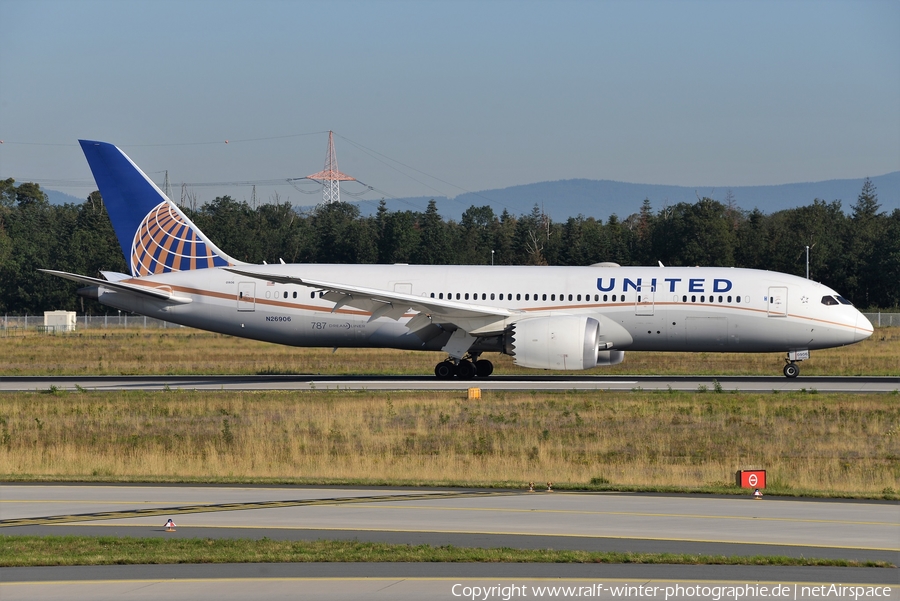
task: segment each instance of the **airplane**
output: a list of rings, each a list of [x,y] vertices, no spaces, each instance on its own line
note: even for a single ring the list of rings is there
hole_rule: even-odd
[[[520,367],[549,370],[583,370],[622,363],[626,351],[786,353],[783,374],[790,379],[799,376],[798,362],[809,358],[810,351],[853,344],[873,334],[872,324],[847,300],[825,285],[796,276],[763,270],[714,267],[629,267],[607,262],[581,267],[424,265],[248,264],[230,257],[207,238],[123,151],[108,142],[79,140],[132,274],[101,271],[103,279],[46,269],[40,271],[88,285],[77,292],[110,307],[208,331],[299,347],[357,347],[441,351],[448,356],[433,368],[438,379],[486,378],[493,372],[493,362],[481,357],[485,353],[509,354]]]

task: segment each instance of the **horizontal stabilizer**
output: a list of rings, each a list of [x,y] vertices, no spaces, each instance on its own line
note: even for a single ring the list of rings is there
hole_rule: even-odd
[[[59,271],[44,269],[39,269],[41,272],[78,282],[84,284],[94,286],[99,286],[121,292],[151,297],[152,298],[165,301],[176,304],[184,304],[191,303],[192,299],[187,297],[176,296],[172,290],[165,287],[155,287],[147,285],[140,285],[120,282],[122,281],[115,282]]]
[[[105,271],[101,270],[100,272],[107,281],[113,282],[117,282],[123,280],[130,279],[132,276],[123,273],[110,271]]]

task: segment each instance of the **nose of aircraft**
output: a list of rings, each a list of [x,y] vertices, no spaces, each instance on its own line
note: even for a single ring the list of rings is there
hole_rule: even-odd
[[[856,320],[854,332],[854,338],[853,342],[858,342],[871,336],[874,330],[874,328],[870,321],[858,310],[856,310]]]

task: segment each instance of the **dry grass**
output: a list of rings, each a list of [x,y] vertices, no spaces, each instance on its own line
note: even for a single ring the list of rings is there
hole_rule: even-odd
[[[0,338],[0,375],[210,374],[430,374],[435,363],[444,358],[444,354],[376,349],[340,349],[334,355],[330,349],[308,349],[282,346],[183,328],[162,330],[86,330],[70,335],[49,336],[32,333],[16,337]],[[630,352],[622,365],[576,373],[677,375],[684,374],[780,375],[784,361],[782,354],[686,353]],[[812,352],[812,359],[802,364],[803,375],[900,375],[900,328],[880,328],[866,341],[848,347]],[[515,367],[508,356],[489,355],[498,374],[543,373]]]
[[[510,393],[486,391],[480,403],[464,402],[458,393],[288,392],[172,392],[150,393],[17,393],[0,396],[0,479],[197,479],[214,480],[271,479],[300,482],[412,483],[520,486],[527,481],[624,486],[729,487],[736,469],[767,468],[771,491],[813,491],[844,495],[893,495],[900,487],[900,408],[894,395],[759,394],[570,392],[566,393]]]

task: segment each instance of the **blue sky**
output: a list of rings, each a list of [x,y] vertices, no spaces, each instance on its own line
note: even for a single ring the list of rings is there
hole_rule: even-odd
[[[800,1],[418,2],[158,1],[0,0],[0,178],[33,181],[83,197],[90,191],[90,173],[76,142],[79,137],[115,142],[158,182],[167,169],[172,182],[260,181],[307,175],[323,168],[328,129],[334,130],[340,169],[391,196],[446,195],[548,180],[583,178],[694,186],[739,186],[875,176],[900,168],[900,1]],[[317,196],[260,185],[262,201],[275,192],[297,204],[311,204]],[[249,188],[197,188],[201,202],[220,192],[248,199]]]

